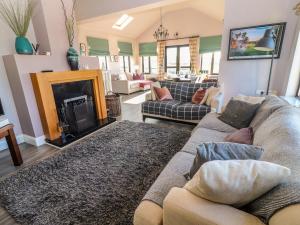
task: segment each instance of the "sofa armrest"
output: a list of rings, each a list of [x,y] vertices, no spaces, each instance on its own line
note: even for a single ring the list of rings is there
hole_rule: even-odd
[[[281,210],[274,214],[271,218],[269,222],[269,225],[298,225],[300,224],[299,220],[300,204],[296,204],[298,205],[292,205]]]
[[[134,215],[134,219],[133,224],[136,225],[162,225],[163,221],[163,210],[161,207],[154,203],[150,201],[144,200],[146,201],[142,201],[136,210]]]
[[[129,82],[126,80],[115,80],[117,81],[112,81],[112,91],[116,93],[129,93]]]
[[[184,189],[180,188],[173,188],[169,193],[164,202],[163,209],[163,217],[164,225],[187,225],[185,224],[194,225],[265,225],[258,218],[245,212],[239,210],[230,206],[214,203],[200,198],[194,195],[188,191]]]

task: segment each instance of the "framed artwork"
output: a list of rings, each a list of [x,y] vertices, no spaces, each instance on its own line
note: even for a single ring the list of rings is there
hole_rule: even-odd
[[[256,50],[255,47],[259,40],[261,40],[267,33],[271,31],[273,39],[276,44],[274,54],[274,58],[280,58],[281,49],[284,37],[286,23],[277,23],[275,24],[269,24],[257,26],[248,27],[231,29],[230,32],[229,44],[228,53],[228,60],[238,60],[261,59],[268,59],[272,58],[272,51],[269,52]]]

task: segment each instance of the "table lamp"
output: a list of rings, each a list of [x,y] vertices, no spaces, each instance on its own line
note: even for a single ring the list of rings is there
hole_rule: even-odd
[[[270,52],[272,52],[272,57],[270,69],[268,80],[267,92],[266,93],[268,96],[269,92],[270,84],[271,80],[274,57],[276,45],[276,37],[274,33],[273,34],[273,29],[267,29],[265,32],[264,37],[259,40],[254,48],[255,49],[259,51]]]

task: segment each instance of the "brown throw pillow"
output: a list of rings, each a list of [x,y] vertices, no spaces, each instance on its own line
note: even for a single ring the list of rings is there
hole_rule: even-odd
[[[253,143],[253,135],[254,137],[253,128],[251,127],[247,128],[243,128],[227,136],[226,136],[224,140],[227,142],[231,142],[235,143],[244,144],[252,145]]]
[[[206,89],[204,89],[200,88],[200,90],[199,88],[193,96],[192,99],[192,103],[195,104],[200,104],[204,97],[206,92]]]
[[[173,100],[173,98],[168,89],[169,88],[163,87],[164,88],[160,88],[153,86],[155,87],[153,87],[157,97],[159,101],[169,100]]]
[[[231,99],[229,103],[227,105],[225,111],[221,114],[222,115],[218,118],[225,123],[230,125],[238,129],[249,127],[250,124],[252,120],[255,115],[258,108],[259,108],[260,104],[250,104],[246,102]]]

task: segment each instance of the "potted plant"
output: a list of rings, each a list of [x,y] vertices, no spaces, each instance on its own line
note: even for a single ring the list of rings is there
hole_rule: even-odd
[[[70,67],[72,71],[77,70],[79,70],[79,55],[75,48],[73,47],[74,45],[75,29],[74,31],[75,21],[75,14],[76,0],[73,0],[73,2],[71,14],[72,15],[68,16],[67,10],[63,0],[61,0],[62,5],[63,7],[65,19],[65,24],[68,37],[69,44],[69,48],[67,52],[67,60]]]
[[[12,3],[11,0],[6,0],[4,1],[0,1],[0,16],[4,21],[12,30],[16,35],[15,47],[18,54],[24,54],[33,55],[33,50],[31,44],[26,36],[34,10],[35,6],[34,0],[19,0]]]

